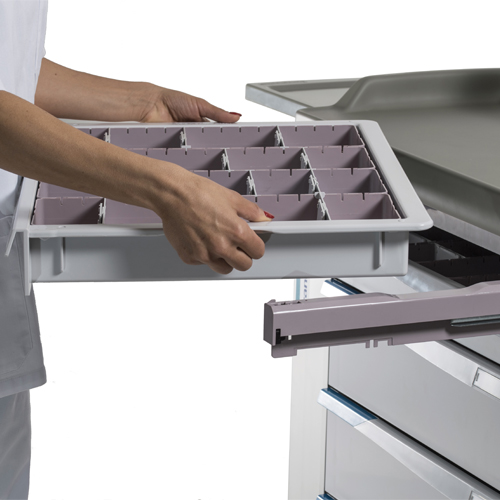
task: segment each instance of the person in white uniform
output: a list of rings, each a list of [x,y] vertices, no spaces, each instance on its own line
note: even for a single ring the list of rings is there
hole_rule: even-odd
[[[264,252],[264,243],[243,220],[264,221],[270,219],[257,205],[205,178],[197,176],[177,165],[134,154],[78,131],[57,118],[87,119],[91,120],[156,122],[213,120],[223,122],[236,122],[241,115],[227,112],[193,96],[145,83],[125,82],[102,78],[68,69],[45,58],[44,44],[47,13],[47,0],[0,0],[0,499],[27,499],[29,489],[30,453],[31,436],[29,390],[46,383],[46,377],[33,292],[26,298],[22,287],[22,247],[16,239],[8,257],[4,256],[17,200],[22,176],[133,204],[154,210],[162,218],[165,235],[185,263],[206,264],[219,273],[228,273],[234,268],[245,272]]]

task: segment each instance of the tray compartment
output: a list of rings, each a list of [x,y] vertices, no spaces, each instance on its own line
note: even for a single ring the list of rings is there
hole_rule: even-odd
[[[268,169],[300,169],[305,167],[302,148],[288,148],[284,149],[280,147],[249,147],[245,148],[232,148],[227,150],[228,159],[231,170]]]
[[[224,149],[216,148],[211,149],[199,148],[188,149],[182,148],[172,148],[168,149],[162,148],[150,148],[147,153],[149,157],[156,159],[173,163],[191,171],[198,170],[221,170],[225,168],[224,155]]]
[[[43,198],[36,200],[32,224],[37,225],[83,224],[98,224],[100,216],[99,206],[103,203],[103,198],[89,197],[81,197],[77,198]]]
[[[369,193],[364,194],[360,193],[350,193],[342,195],[334,194],[325,194],[324,199],[331,220],[373,219],[399,219],[399,215],[395,209],[390,198],[387,194]]]
[[[154,212],[145,208],[119,202],[114,200],[106,199],[104,216],[103,220],[103,224],[110,225],[139,224],[147,224],[162,223],[161,218]]]
[[[181,133],[183,129],[180,127],[144,127],[134,128],[109,128],[109,142],[117,146],[129,149],[134,148],[178,148],[182,146]]]
[[[300,146],[304,147],[309,146],[331,146],[335,145],[348,146],[363,145],[363,142],[355,126],[351,125],[319,125],[313,126],[300,125],[296,126],[280,126],[279,128],[285,147]]]
[[[272,195],[246,196],[244,197],[258,204],[260,208],[273,214],[276,221],[294,221],[317,220],[324,219],[325,215],[321,207],[320,200],[316,199],[315,195],[311,194],[283,194],[281,195]]]
[[[196,171],[193,173],[206,177],[222,186],[235,191],[242,195],[246,195],[250,193],[249,179],[250,173],[247,171],[238,171],[234,172],[216,170],[212,171]]]
[[[383,184],[377,171],[370,169],[341,169],[319,170],[318,169],[313,171],[319,186],[319,191],[329,193],[385,193],[387,192]]]
[[[326,146],[324,147],[306,147],[305,151],[312,169],[321,168],[376,168],[371,160],[365,147],[361,146]]]
[[[285,170],[253,171],[252,174],[255,186],[257,196],[271,194],[306,194],[314,192],[314,182],[311,171],[302,169],[303,170]]]
[[[94,198],[98,196],[83,192],[50,184],[41,182],[38,189],[37,198],[86,198],[90,197]]]
[[[105,140],[107,132],[108,134],[109,129],[106,127],[95,127],[97,128],[91,127],[93,128],[79,128],[77,129],[87,134],[102,140]]]
[[[220,127],[186,127],[185,131],[186,135],[186,145],[193,148],[208,147],[255,147],[280,146],[277,136],[278,127],[274,126],[254,126],[232,127],[222,126]]]
[[[147,155],[147,149],[145,148],[128,148],[128,151],[133,152],[140,155],[145,156]]]

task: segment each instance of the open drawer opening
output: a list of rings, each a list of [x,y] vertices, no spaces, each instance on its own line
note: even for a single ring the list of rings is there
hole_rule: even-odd
[[[437,228],[417,233],[410,234],[409,260],[417,263],[422,266],[463,286],[469,286],[477,283],[500,280],[500,256],[479,246]]]

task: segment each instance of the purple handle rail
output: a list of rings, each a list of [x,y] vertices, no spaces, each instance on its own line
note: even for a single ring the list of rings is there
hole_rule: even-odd
[[[298,349],[358,343],[366,343],[368,348],[372,340],[374,348],[381,341],[394,345],[468,337],[500,333],[500,281],[492,281],[459,289],[396,295],[373,293],[330,298],[323,298],[282,302],[271,301],[264,305],[264,340],[271,344],[273,357],[282,357],[296,355]]]

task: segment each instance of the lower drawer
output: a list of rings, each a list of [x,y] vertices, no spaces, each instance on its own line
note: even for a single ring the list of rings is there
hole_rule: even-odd
[[[367,349],[362,344],[330,348],[329,385],[345,394],[425,445],[495,488],[500,489],[500,400],[475,386],[470,387],[406,346],[380,347],[376,349]],[[445,344],[434,361],[448,369],[445,363],[455,361],[450,355],[455,344]],[[498,379],[488,379],[491,375],[482,371],[486,379],[498,382]],[[457,350],[468,351],[458,345]],[[491,366],[486,360],[484,366]]]
[[[455,341],[466,347],[495,362],[500,364],[500,335],[490,335],[488,336],[471,338],[467,338],[462,340],[457,340]]]
[[[353,401],[331,389],[321,390],[318,401],[328,409],[325,487],[326,493],[340,500],[392,500],[435,500],[445,498],[455,500],[473,500],[500,499],[500,492],[496,491],[437,455],[381,419],[360,407]]]
[[[329,414],[327,422],[327,444],[325,490],[331,495],[339,500],[439,500],[447,498],[425,482],[396,459],[337,416]]]

